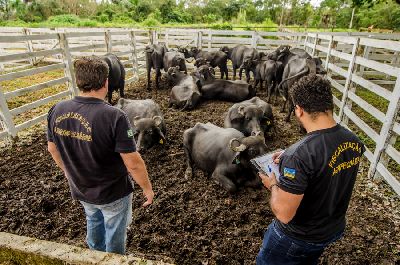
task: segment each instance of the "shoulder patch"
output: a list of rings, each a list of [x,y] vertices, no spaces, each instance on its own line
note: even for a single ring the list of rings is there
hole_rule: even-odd
[[[127,130],[127,135],[130,139],[131,138],[133,137],[133,133],[132,129],[128,129],[130,130]]]
[[[295,177],[296,170],[291,168],[288,168],[284,167],[284,177],[291,178],[289,179],[294,179]]]

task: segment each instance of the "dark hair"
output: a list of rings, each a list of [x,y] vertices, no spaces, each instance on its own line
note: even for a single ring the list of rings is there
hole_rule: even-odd
[[[93,90],[96,91],[103,87],[104,87],[107,77],[108,79],[109,68],[106,62],[103,61],[100,57],[96,56],[90,56],[86,57],[82,57],[74,61],[75,74],[76,78],[76,82],[79,89],[84,92],[89,92]]]
[[[292,99],[294,105],[297,105],[303,108],[306,112],[311,114],[315,114],[328,111],[332,111],[334,106],[333,103],[333,99],[330,82],[326,79],[320,76],[316,75],[308,75],[303,77],[291,87],[289,92]]]

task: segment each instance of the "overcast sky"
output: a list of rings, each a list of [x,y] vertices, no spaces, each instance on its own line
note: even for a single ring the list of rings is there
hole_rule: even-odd
[[[322,1],[323,0],[311,0],[311,4],[314,6],[319,6]]]

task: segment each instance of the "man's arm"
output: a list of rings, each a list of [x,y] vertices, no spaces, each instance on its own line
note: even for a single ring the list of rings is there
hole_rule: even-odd
[[[147,206],[151,204],[153,200],[154,194],[151,183],[150,182],[145,164],[143,160],[138,152],[132,152],[128,153],[120,153],[121,156],[128,171],[132,177],[138,184],[142,189],[145,196],[147,200],[143,205],[143,207]]]
[[[64,173],[65,175],[65,169],[62,161],[61,156],[56,146],[53,142],[48,141],[48,150],[50,153],[53,159],[56,163],[57,165]]]
[[[299,195],[290,193],[280,189],[274,173],[269,174],[271,175],[266,175],[259,173],[261,179],[265,187],[267,187],[271,192],[270,202],[270,206],[273,212],[277,219],[283,223],[287,224],[293,219],[304,195],[303,193]]]

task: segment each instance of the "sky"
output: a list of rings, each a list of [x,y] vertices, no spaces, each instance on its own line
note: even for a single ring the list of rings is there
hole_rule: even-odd
[[[316,7],[317,6],[319,6],[322,1],[323,0],[311,0],[311,4]]]

